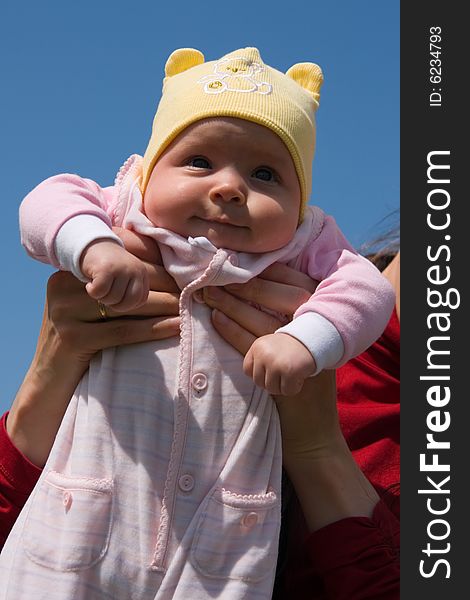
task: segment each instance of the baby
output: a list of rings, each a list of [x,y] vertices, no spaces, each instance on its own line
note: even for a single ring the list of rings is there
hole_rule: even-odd
[[[125,250],[110,226],[123,225],[158,241],[164,265],[180,287],[181,338],[106,350],[92,362],[69,406],[44,472],[13,530],[0,559],[0,599],[55,598],[167,599],[172,598],[270,598],[276,562],[280,515],[279,497],[281,468],[280,433],[276,409],[268,393],[293,394],[301,388],[304,380],[325,368],[335,368],[366,349],[383,331],[394,304],[393,292],[378,270],[354,251],[331,219],[316,207],[307,207],[315,142],[315,116],[322,79],[321,69],[312,63],[296,64],[284,74],[264,64],[256,48],[245,48],[210,63],[195,49],[176,50],[167,61],[162,95],[145,157],[132,156],[119,171],[114,187],[102,189],[90,180],[66,174],[48,179],[30,193],[21,206],[22,241],[31,255],[77,274],[105,314],[106,306],[125,311],[146,301],[148,283],[143,265]],[[203,303],[202,287],[246,282],[278,260],[298,268],[321,282],[313,297],[297,311],[292,322],[254,343],[244,360],[212,330],[209,308]]]

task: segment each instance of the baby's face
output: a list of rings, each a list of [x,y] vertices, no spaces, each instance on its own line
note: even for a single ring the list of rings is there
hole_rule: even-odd
[[[185,237],[205,236],[214,246],[244,252],[267,252],[280,248],[291,240],[297,228],[301,198],[300,186],[291,156],[281,139],[272,131],[260,125],[240,119],[223,117],[207,119],[193,124],[177,137],[157,161],[150,178],[144,197],[144,212],[155,225],[168,229]]]

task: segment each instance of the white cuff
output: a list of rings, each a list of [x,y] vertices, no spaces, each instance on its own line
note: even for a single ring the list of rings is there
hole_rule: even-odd
[[[338,331],[334,325],[324,317],[317,313],[311,312],[307,312],[294,319],[292,322],[276,330],[276,333],[287,333],[302,343],[311,353],[315,361],[317,368],[314,376],[324,369],[331,368],[340,361],[344,353],[344,344]]]
[[[55,254],[62,269],[71,272],[80,280],[87,283],[90,280],[84,276],[80,269],[80,262],[81,256],[85,248],[91,243],[99,239],[107,239],[118,242],[122,247],[124,244],[116,234],[99,218],[92,215],[85,214],[75,216],[64,223],[58,232],[55,239],[54,246]]]

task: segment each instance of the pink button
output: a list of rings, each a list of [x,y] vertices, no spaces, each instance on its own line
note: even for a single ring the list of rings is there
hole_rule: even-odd
[[[69,492],[64,492],[63,495],[63,504],[66,510],[68,511],[72,503],[72,494]]]
[[[178,484],[181,490],[185,492],[189,492],[194,488],[195,482],[193,477],[189,474],[184,474],[186,475],[182,475],[179,479]]]
[[[243,516],[241,523],[243,527],[250,528],[254,527],[258,522],[258,514],[255,512],[251,512]]]
[[[228,258],[229,262],[234,266],[238,266],[239,264],[238,256],[236,254],[232,254],[228,256]]]
[[[203,293],[202,289],[198,289],[200,290],[196,290],[193,294],[193,299],[198,303],[204,303]]]
[[[191,383],[194,389],[199,392],[204,390],[207,388],[208,382],[206,375],[202,373],[195,373],[191,379]]]

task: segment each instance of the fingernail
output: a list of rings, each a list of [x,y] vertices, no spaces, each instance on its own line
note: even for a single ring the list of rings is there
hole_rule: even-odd
[[[171,326],[175,328],[177,330],[179,330],[181,325],[181,321],[180,317],[175,317],[171,319],[170,318],[171,324]]]
[[[172,328],[176,331],[179,331],[180,327],[180,317],[170,317],[166,319],[164,319],[166,325]],[[162,322],[161,318],[157,318],[155,322],[156,326],[157,325]]]
[[[217,309],[214,309],[212,312],[213,317],[215,321],[221,325],[225,325],[229,323],[229,319],[228,318],[224,313]]]

